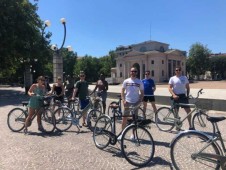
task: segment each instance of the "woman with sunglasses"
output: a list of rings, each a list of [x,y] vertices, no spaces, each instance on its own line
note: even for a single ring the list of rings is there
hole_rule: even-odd
[[[30,97],[30,99],[28,105],[28,117],[26,119],[25,123],[25,127],[24,131],[27,131],[27,127],[29,126],[31,119],[36,110],[38,110],[41,106],[42,108],[42,101],[40,100],[40,96],[44,96],[46,92],[45,85],[45,78],[43,76],[39,76],[37,80],[37,83],[31,85],[30,89],[28,90],[28,94]],[[41,124],[41,115],[39,114],[37,114],[37,116],[38,130],[43,132],[44,130]]]

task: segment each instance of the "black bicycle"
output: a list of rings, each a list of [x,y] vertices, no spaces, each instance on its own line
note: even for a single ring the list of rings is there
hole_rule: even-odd
[[[119,141],[121,143],[121,147],[122,153],[127,161],[133,165],[141,167],[147,165],[152,159],[154,155],[155,147],[154,141],[150,133],[145,127],[152,121],[150,120],[138,120],[135,114],[135,110],[139,108],[139,105],[135,107],[130,108],[130,112],[132,113],[132,119],[127,126],[122,132],[117,135],[116,132],[116,120],[119,116],[117,112],[118,107],[114,105],[110,105],[113,112],[113,117],[106,115],[101,116],[98,118],[94,128],[93,137],[94,142],[96,147],[100,149],[106,148],[109,144],[114,145]],[[119,140],[118,138],[121,134],[121,139]]]

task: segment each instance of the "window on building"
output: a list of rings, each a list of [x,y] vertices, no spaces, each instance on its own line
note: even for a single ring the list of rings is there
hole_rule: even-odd
[[[154,60],[151,60],[151,64],[154,64]]]
[[[165,51],[163,46],[160,47],[160,52],[164,52]]]
[[[182,63],[182,67],[184,65],[183,61]]]
[[[162,64],[164,64],[164,60],[162,60]]]
[[[151,76],[154,77],[154,70],[151,71]]]
[[[122,67],[122,64],[120,64],[120,67]]]
[[[122,72],[120,72],[120,77],[122,77]]]
[[[164,77],[164,70],[162,70],[162,77]]]
[[[140,52],[146,52],[147,50],[145,46],[143,46],[140,48]]]

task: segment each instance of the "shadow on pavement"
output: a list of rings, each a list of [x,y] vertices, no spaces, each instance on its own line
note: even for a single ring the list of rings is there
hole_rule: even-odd
[[[0,88],[0,107],[10,105],[17,105],[21,104],[22,101],[29,100],[29,96],[27,95],[25,95],[25,93],[18,90],[17,92],[17,90],[3,89]]]
[[[36,132],[29,132],[29,130],[27,134],[24,135],[31,135],[36,136],[40,136],[45,138],[50,137],[54,137],[58,136],[59,137],[63,135],[63,133],[59,131],[54,131],[53,133],[49,133],[48,135],[48,133]]]

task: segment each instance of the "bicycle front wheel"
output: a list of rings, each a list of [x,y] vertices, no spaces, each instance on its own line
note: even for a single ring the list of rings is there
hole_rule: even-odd
[[[93,132],[95,125],[95,124],[97,120],[102,114],[99,110],[91,109],[93,110],[90,110],[87,116],[87,124],[89,129]]]
[[[14,108],[16,109],[12,109],[8,114],[7,120],[7,124],[10,130],[14,131],[12,132],[17,132],[21,131],[24,127],[26,125],[24,125],[27,115],[23,109],[19,108]]]
[[[133,125],[132,125],[125,130],[122,136],[121,147],[122,152],[126,160],[131,164],[139,167],[147,165],[152,159],[154,155],[155,147],[153,139],[151,135],[148,130],[141,126]]]
[[[112,124],[111,120],[108,116],[102,115],[104,116],[100,116],[96,122],[93,133],[93,139],[96,147],[100,149],[104,149],[105,148],[109,145],[111,138],[110,134],[107,132],[112,132]]]
[[[155,122],[158,128],[163,131],[171,131],[174,127],[175,126],[174,119],[174,115],[170,108],[166,107],[162,107],[158,109],[155,115]]]
[[[213,123],[211,123],[211,122],[207,120],[208,115],[202,111],[198,111],[200,112],[195,113],[192,120],[192,124],[195,129],[199,131],[202,131],[208,133],[213,133],[213,134],[215,133],[215,129]]]
[[[54,114],[53,113],[50,109],[45,109],[42,111],[41,118],[41,124],[45,132],[46,133],[50,133],[54,131],[56,123]]]
[[[69,129],[72,125],[72,121],[73,117],[72,111],[68,108],[64,107],[61,107],[57,109],[54,113],[56,120],[56,129],[60,131],[65,131]]]
[[[217,154],[218,156],[220,153],[217,147],[214,143],[212,143],[206,148],[202,151],[201,150],[206,146],[209,144],[210,140],[208,137],[202,134],[195,132],[188,132],[181,135],[175,139],[171,146],[170,154],[173,165],[177,170],[186,169],[190,170],[191,169],[219,169],[220,166],[219,166],[218,162],[210,158],[206,158],[203,156],[198,155],[201,153]]]
[[[71,101],[73,100],[69,101],[68,106],[73,112],[76,112],[79,108],[79,103],[78,99],[74,99],[76,100]]]

